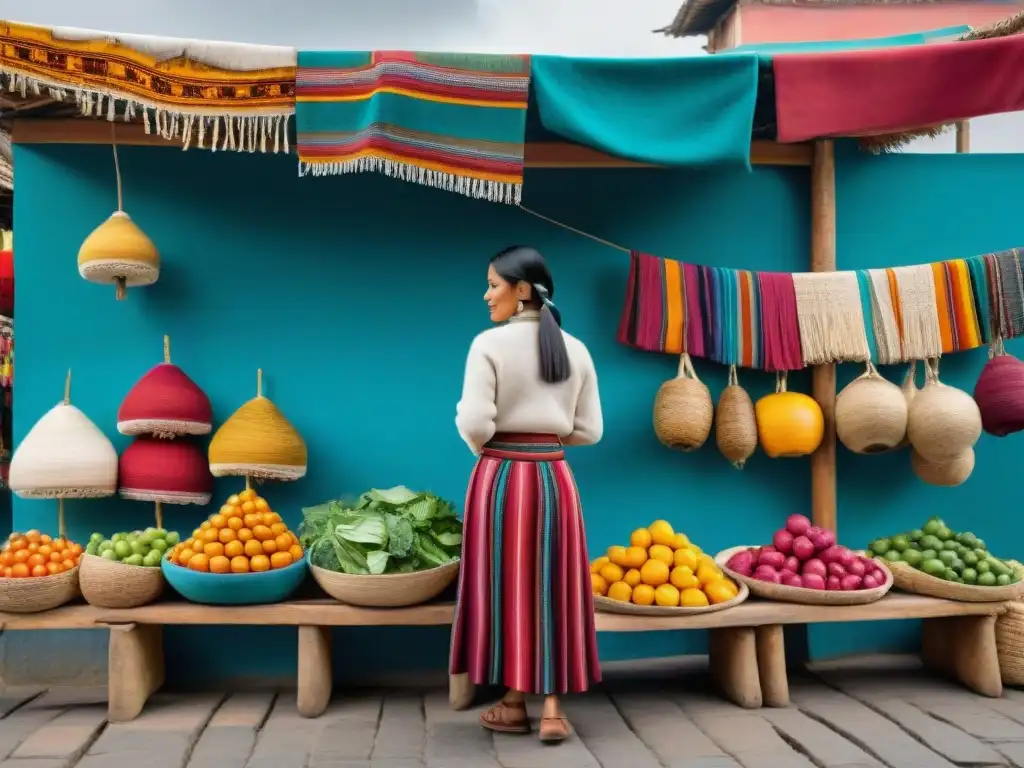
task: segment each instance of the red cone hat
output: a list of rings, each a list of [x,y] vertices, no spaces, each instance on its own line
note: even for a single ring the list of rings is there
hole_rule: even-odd
[[[208,504],[214,487],[204,449],[189,442],[176,440],[165,440],[149,437],[138,437],[121,455],[119,463],[120,496],[129,500],[152,501],[175,504]]]
[[[122,434],[134,436],[147,435],[162,437],[174,437],[184,435],[202,435],[210,433],[212,426],[212,408],[208,397],[178,366],[164,362],[154,367],[137,382],[125,398],[118,411],[118,431]]]

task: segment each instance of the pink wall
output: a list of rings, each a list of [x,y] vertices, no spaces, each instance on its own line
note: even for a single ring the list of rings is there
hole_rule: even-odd
[[[990,24],[1024,10],[1024,0],[1014,3],[944,3],[936,5],[920,5],[854,6],[819,8],[804,8],[758,5],[745,5],[741,7],[739,45],[756,43],[843,40],[906,34],[950,26],[965,24],[977,27]]]

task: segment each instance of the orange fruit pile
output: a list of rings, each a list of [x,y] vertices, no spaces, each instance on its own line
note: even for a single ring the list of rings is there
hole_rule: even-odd
[[[197,571],[222,574],[258,572],[286,568],[303,557],[303,551],[296,537],[282,521],[281,517],[270,509],[269,504],[251,488],[236,495],[231,495],[222,507],[194,530],[191,537],[175,546],[167,555],[170,562]]]
[[[77,567],[83,549],[80,545],[62,538],[54,539],[36,530],[30,530],[24,534],[13,532],[0,552],[0,578],[19,578],[42,577],[56,575]]]
[[[738,596],[738,586],[725,576],[712,557],[707,555],[684,534],[675,532],[667,521],[657,520],[646,528],[639,528],[631,533],[630,546],[614,546],[591,563],[592,593],[615,600],[643,606],[690,607],[705,607],[729,601]]]

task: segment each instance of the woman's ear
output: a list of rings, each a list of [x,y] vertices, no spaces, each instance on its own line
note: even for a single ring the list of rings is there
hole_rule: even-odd
[[[524,281],[519,281],[516,286],[515,293],[517,300],[525,302],[530,300],[531,296],[531,289],[528,283]]]

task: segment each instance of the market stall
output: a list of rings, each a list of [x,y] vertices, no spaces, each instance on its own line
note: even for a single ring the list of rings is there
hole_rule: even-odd
[[[965,628],[932,657],[948,668],[950,647],[982,661],[955,674],[983,694],[1000,693],[992,627],[1007,598],[977,603],[889,594],[891,568],[857,560],[863,604],[802,605],[779,576],[777,604],[739,598],[768,580],[712,554],[764,541],[794,511],[853,548],[921,521],[907,517],[920,498],[946,509],[965,500],[964,491],[919,485],[905,451],[883,456],[837,448],[837,372],[869,376],[872,367],[943,358],[942,383],[972,391],[986,346],[1020,335],[1014,311],[991,319],[987,278],[1018,262],[1010,196],[1015,160],[1001,170],[971,159],[874,157],[831,137],[907,128],[895,118],[823,132],[811,145],[765,141],[763,63],[756,54],[662,61],[579,60],[545,57],[250,50],[123,37],[111,42],[8,24],[0,68],[10,88],[75,103],[83,117],[14,121],[19,178],[19,343],[28,353],[19,368],[18,443],[51,404],[52,381],[75,369],[75,401],[121,454],[118,479],[97,502],[77,501],[66,532],[93,557],[115,565],[119,579],[158,572],[192,604],[157,599],[157,586],[129,607],[68,605],[53,615],[6,621],[7,628],[120,625],[109,646],[130,652],[145,681],[117,695],[119,718],[132,718],[163,679],[164,632],[184,647],[218,623],[299,626],[300,709],[313,716],[327,704],[332,633],[351,672],[415,637],[444,649],[448,604],[385,608],[437,598],[454,578],[460,531],[452,504],[463,492],[470,457],[445,431],[468,340],[481,326],[477,305],[484,256],[507,242],[529,240],[553,256],[568,328],[594,349],[608,411],[605,442],[578,458],[592,549],[624,545],[595,568],[600,596],[615,603],[597,619],[614,651],[652,652],[646,641],[619,634],[668,629],[708,629],[713,668],[728,697],[745,706],[786,703],[782,625],[926,617]],[[175,338],[175,359],[194,386],[167,387],[160,412],[124,408],[163,337]],[[968,430],[954,453],[924,456],[939,469],[972,451],[971,488],[1000,486],[1015,472],[999,445]],[[697,392],[703,412],[651,430],[651,400],[679,362],[679,403]],[[675,540],[625,545],[623,536],[655,515],[683,528],[707,553]],[[747,435],[715,437],[728,462],[706,441],[722,422],[719,384],[733,390]],[[73,78],[48,70],[32,52],[57,47],[92,64]],[[796,412],[808,418],[800,445],[771,443],[763,422],[779,417],[781,431]],[[905,313],[860,290],[889,272]],[[128,84],[100,63],[128,55],[147,77]],[[349,604],[301,601],[307,566],[326,592]],[[15,529],[52,528],[42,514],[18,500]],[[346,626],[415,626],[368,644]],[[872,499],[857,487],[878,471],[890,479],[886,497]],[[619,109],[646,82],[643,126]],[[929,307],[936,318],[909,348],[898,342]],[[432,66],[458,72],[450,92],[437,93]],[[932,275],[931,294],[899,281],[904,271]],[[207,502],[224,500],[205,520],[173,501]],[[761,285],[767,274],[793,301],[768,301]],[[950,293],[945,325],[937,321],[940,272]],[[980,190],[969,212],[954,192],[970,182]],[[812,656],[850,649],[824,634]],[[877,205],[880,187],[901,198],[900,209]],[[976,526],[985,538],[1006,521],[997,516]],[[158,472],[172,445],[180,472]],[[813,277],[839,268],[857,271],[831,281]],[[281,653],[267,675],[295,666]],[[956,313],[967,293],[973,326]],[[256,397],[238,408],[259,369]],[[68,211],[60,229],[50,223],[57,209]],[[663,448],[681,439],[689,457]],[[455,681],[460,704],[472,693]]]

